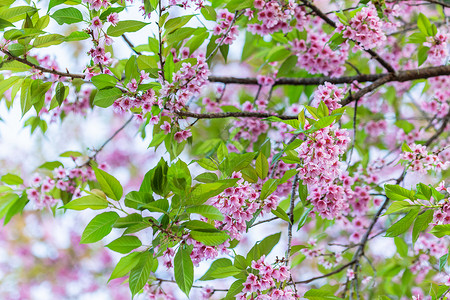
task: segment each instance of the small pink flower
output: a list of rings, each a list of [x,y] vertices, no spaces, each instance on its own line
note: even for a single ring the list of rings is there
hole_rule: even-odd
[[[92,20],[90,28],[93,30],[97,29],[101,29],[103,25],[99,17],[97,16],[98,17],[94,17]]]
[[[111,23],[113,25],[111,26],[116,26],[119,21],[119,15],[115,12],[111,14],[107,17],[107,21]]]
[[[164,120],[164,124],[159,127],[166,133],[164,134],[167,134],[171,132],[171,126],[169,122],[165,121]]]
[[[133,78],[127,85],[127,87],[130,91],[134,93],[134,91],[135,93],[138,87],[136,80]]]

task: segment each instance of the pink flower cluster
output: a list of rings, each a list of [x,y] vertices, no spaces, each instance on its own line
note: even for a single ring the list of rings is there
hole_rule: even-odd
[[[267,122],[261,121],[261,119],[255,118],[241,118],[236,121],[233,127],[240,128],[240,129],[234,137],[233,140],[239,141],[239,139],[243,139],[247,140],[251,142],[248,148],[252,147],[253,143],[257,141],[260,135],[264,133],[268,130],[269,126]],[[252,112],[267,112],[266,107],[267,101],[258,100],[256,101],[257,107],[248,101],[242,105],[242,111]]]
[[[369,135],[373,137],[377,137],[384,134],[386,132],[387,128],[387,122],[384,120],[375,121],[371,120],[364,125],[365,130]]]
[[[292,51],[297,55],[298,59],[297,66],[305,69],[313,74],[321,73],[328,76],[339,76],[343,74],[345,70],[344,63],[347,59],[349,46],[348,43],[343,43],[338,50],[334,51],[329,47],[329,43],[330,36],[322,32],[314,32],[308,29],[307,32],[308,32],[306,40],[301,40],[295,39],[290,43]]]
[[[215,26],[213,31],[214,35],[224,35],[216,39],[216,44],[231,45],[236,38],[239,32],[237,26],[233,26],[230,28],[232,22],[234,18],[234,14],[225,9],[220,9],[222,10],[218,10],[217,17],[219,20],[218,24]]]
[[[139,119],[143,120],[145,114],[151,111],[153,106],[157,106],[161,108],[163,104],[162,105],[162,100],[157,98],[155,93],[151,88],[144,93],[135,97],[128,96],[124,96],[117,99],[113,104],[113,108],[116,113],[123,113],[133,108],[142,108],[141,113],[137,115]],[[141,75],[141,82],[143,80]]]
[[[194,4],[196,8],[195,10],[198,10],[205,6],[203,0],[169,0],[169,5],[175,6],[179,6],[183,8],[183,9],[187,9],[191,7],[191,4]]]
[[[432,42],[427,42],[423,44],[430,47],[430,48],[428,52],[428,61],[433,64],[436,65],[442,64],[446,58],[448,54],[448,52],[447,41],[448,37],[442,33],[438,32],[433,38]]]
[[[190,245],[193,245],[194,247],[190,255],[192,261],[195,266],[199,265],[201,261],[212,259],[216,258],[219,254],[226,254],[230,251],[227,249],[229,246],[229,240],[220,245],[216,246],[207,246],[199,242],[192,239],[193,238],[189,238],[185,241]]]
[[[91,5],[88,7],[92,10],[94,10],[98,11],[103,8],[107,9],[110,5],[110,2],[107,0],[83,0],[83,3],[87,3]]]
[[[348,131],[344,129],[332,129],[332,124],[308,135],[306,141],[301,144],[298,149],[299,157],[302,161],[301,166],[298,170],[300,178],[305,184],[312,185],[323,186],[325,187],[333,182],[339,175],[339,155],[344,153],[350,140],[348,136]],[[306,124],[304,129],[308,129],[310,125]]]
[[[264,255],[257,261],[252,261],[251,266],[259,274],[250,273],[243,285],[244,287],[241,293],[237,294],[235,298],[240,300],[247,299],[247,293],[258,293],[255,299],[262,300],[267,300],[271,299],[280,300],[289,300],[300,299],[292,290],[280,289],[276,288],[276,284],[283,282],[290,278],[290,272],[287,266],[282,266],[275,268],[265,263],[265,257]],[[261,292],[271,289],[268,293],[264,294]]]
[[[327,186],[315,186],[311,189],[308,198],[314,206],[314,211],[318,212],[321,217],[328,219],[333,219],[339,215],[348,208],[348,204],[347,200],[345,196],[345,191],[343,187],[335,184],[330,184]]]
[[[410,164],[409,168],[414,171],[425,174],[429,170],[433,170],[438,171],[447,169],[450,165],[450,161],[442,162],[437,154],[429,154],[425,146],[423,145],[412,144],[408,146],[411,148],[412,152],[405,152],[401,154],[401,159],[406,160],[411,163]]]
[[[430,256],[435,257],[440,257],[445,254],[446,254],[448,250],[448,246],[447,242],[432,235],[427,233],[428,234],[421,234],[418,239],[414,246],[414,251],[417,256],[417,258],[410,268],[411,272],[415,273],[417,282],[423,281],[427,274],[432,268],[430,261]]]
[[[176,111],[183,109],[191,98],[199,95],[202,87],[207,85],[210,72],[203,53],[190,56],[197,59],[197,64],[192,66],[191,63],[182,63],[182,66],[180,70],[173,74],[173,83],[166,82],[163,85],[160,91],[161,97],[168,98],[166,105],[169,110]]]
[[[30,187],[26,192],[29,200],[33,202],[37,209],[41,209],[45,207],[50,207],[56,204],[58,200],[54,198],[52,193],[55,188],[59,190],[68,192],[76,197],[80,197],[81,193],[78,187],[80,179],[83,183],[88,180],[95,180],[95,175],[92,169],[84,167],[80,168],[74,168],[69,170],[62,167],[59,167],[53,170],[53,177],[47,177],[43,179],[40,175],[35,175],[32,179]]]
[[[431,101],[425,101],[420,104],[421,108],[426,112],[436,116],[436,117],[440,118],[444,118],[449,112],[450,108],[449,104],[450,102],[450,98],[447,94],[447,93],[440,90],[437,90],[435,94],[435,98],[434,96]]]
[[[260,86],[272,86],[275,82],[273,78],[271,76],[257,75],[257,81]]]
[[[342,88],[338,88],[336,85],[326,82],[322,85],[318,86],[317,90],[314,92],[314,96],[313,100],[312,105],[317,107],[322,100],[326,106],[327,106],[330,112],[341,107],[340,101],[344,98],[344,91]]]
[[[247,29],[254,34],[265,35],[274,33],[281,30],[285,33],[289,32],[292,28],[289,23],[295,19],[296,21],[296,29],[302,30],[305,23],[309,21],[309,17],[306,15],[306,11],[303,6],[299,6],[291,2],[284,6],[283,6],[277,1],[272,0],[267,2],[263,0],[254,0],[254,7],[257,12],[257,23],[249,24]],[[253,18],[254,11],[248,10],[245,14],[252,20]]]
[[[262,208],[264,212],[269,212],[277,207],[278,205],[279,198],[272,194],[268,198],[261,202],[258,202],[259,194],[249,183],[244,183],[244,179],[240,179],[237,184],[237,187],[230,187],[220,194],[210,199],[211,204],[220,210],[225,217],[224,221],[215,221],[215,226],[227,231],[232,239],[241,240],[241,235],[246,229],[246,222],[252,219],[254,214],[258,209]],[[241,178],[241,173],[233,173],[232,178]]]
[[[350,39],[357,42],[357,46],[360,46],[365,49],[370,49],[379,46],[386,40],[386,36],[382,29],[383,24],[379,17],[376,9],[374,5],[370,5],[366,7],[363,7],[360,11],[356,13],[354,17],[349,20],[347,25],[340,23],[337,24],[337,31],[342,33],[344,38]]]

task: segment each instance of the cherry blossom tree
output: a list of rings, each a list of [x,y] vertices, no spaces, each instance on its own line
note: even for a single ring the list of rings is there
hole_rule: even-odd
[[[0,273],[6,277],[0,284],[1,299],[35,299],[44,281],[51,299],[83,299],[102,294],[111,299],[338,299],[447,299],[450,295],[449,237],[450,233],[449,171],[450,161],[450,71],[448,48],[450,2],[443,0],[362,1],[258,0],[145,0],[141,1],[77,0],[23,1],[0,0],[1,59],[0,66],[1,109],[16,114],[33,136],[51,137],[50,128],[61,128],[67,139],[80,146],[30,167],[19,153],[12,160],[1,157],[0,213],[4,226],[1,232]],[[109,135],[101,143],[82,148],[85,141],[74,133],[98,130],[97,126],[83,127],[81,123],[100,117]],[[78,62],[71,65],[68,52],[73,51]],[[145,151],[138,151],[137,142],[145,143]]]

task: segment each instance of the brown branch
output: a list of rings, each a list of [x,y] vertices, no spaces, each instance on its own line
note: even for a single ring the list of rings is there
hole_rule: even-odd
[[[445,117],[441,126],[433,136],[428,139],[424,145],[428,147],[428,146],[442,134],[447,126],[450,119],[450,110],[449,112],[446,117]]]
[[[123,39],[128,45],[134,53],[138,55],[142,55],[142,53],[138,51],[137,52],[134,48],[134,45],[132,43],[127,37],[125,34],[122,34],[122,37]]]
[[[355,94],[351,94],[346,98],[342,101],[340,103],[343,107],[354,101],[358,100],[368,93],[369,93],[388,82],[392,81],[392,79],[396,77],[395,76],[394,74],[387,74],[386,76],[382,77],[374,82],[368,86],[363,88],[356,93]]]
[[[46,68],[28,61],[24,58],[21,58],[13,55],[7,50],[3,48],[0,48],[0,51],[7,55],[9,58],[20,62],[29,66],[33,68],[41,71],[45,73],[49,73],[61,76],[62,77],[79,78],[84,79],[86,75],[82,74],[74,74],[67,72],[68,73],[58,71],[53,69]]]
[[[169,279],[155,278],[155,281],[171,283],[176,283],[176,281],[175,280]],[[227,292],[230,290],[226,289],[221,289],[213,288],[214,292]],[[192,288],[205,288],[205,286],[192,285]]]
[[[178,111],[180,112],[175,112],[178,116],[191,117],[199,119],[216,119],[220,118],[239,117],[246,117],[263,118],[267,118],[273,116],[277,117],[284,120],[297,119],[297,116],[290,116],[280,115],[272,113],[247,112],[236,112],[214,113],[196,113],[185,111]]]
[[[348,263],[331,272],[328,273],[320,276],[310,278],[310,279],[300,281],[296,281],[295,284],[304,284],[309,283],[313,281],[331,276],[335,274],[339,273],[350,266],[351,266],[357,262],[356,260],[353,260]]]
[[[356,81],[360,83],[367,82],[372,82],[391,74],[387,73],[381,73],[379,74],[366,74],[351,76],[332,77],[328,76],[304,78],[280,78],[275,81],[274,85],[320,85],[326,82],[337,84],[352,83]],[[442,66],[422,68],[397,72],[394,77],[391,78],[390,82],[402,82],[420,79],[425,79],[440,76],[450,75],[450,65],[446,66]],[[224,77],[220,76],[211,76],[207,79],[211,82],[220,82],[226,84],[258,85],[257,78],[251,78]]]
[[[288,224],[288,245],[286,255],[286,267],[288,264],[291,250],[292,236],[292,230],[294,222],[294,214],[295,202],[296,196],[297,184],[299,180],[299,175],[298,171],[297,171],[294,177],[291,192],[290,207],[288,215],[289,217],[290,222]],[[300,166],[301,165],[297,164],[296,168],[299,168]]]

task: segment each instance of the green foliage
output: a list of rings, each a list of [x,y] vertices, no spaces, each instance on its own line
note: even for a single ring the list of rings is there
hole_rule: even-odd
[[[83,232],[80,243],[86,244],[87,243],[93,243],[99,241],[109,234],[112,230],[113,225],[120,216],[115,212],[105,212],[98,215],[93,218],[88,224]]]
[[[115,27],[113,26],[108,27],[107,34],[112,37],[116,37],[120,36],[125,33],[130,32],[134,32],[138,31],[150,23],[134,20],[126,20],[124,21],[119,21],[117,25]]]
[[[182,291],[189,297],[189,293],[192,287],[194,275],[194,267],[190,257],[190,253],[192,252],[192,247],[187,246],[183,243],[178,249],[174,259],[174,267],[175,279],[177,284]]]

